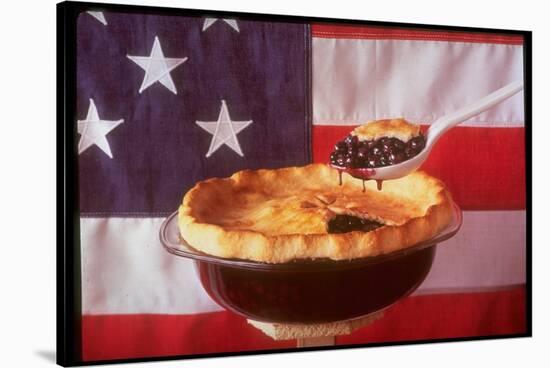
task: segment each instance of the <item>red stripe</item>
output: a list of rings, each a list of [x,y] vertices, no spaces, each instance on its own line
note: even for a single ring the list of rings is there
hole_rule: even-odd
[[[460,207],[465,210],[500,210],[525,209],[526,186],[525,181],[525,161],[524,128],[496,128],[456,127],[443,136],[434,148],[429,158],[422,169],[446,183]],[[313,146],[313,162],[328,162],[328,158],[335,143],[347,135],[355,127],[351,126],[314,126],[312,138]]]
[[[295,341],[274,341],[255,328],[247,324],[245,319],[228,312],[219,312],[193,315],[129,315],[83,316],[82,322],[83,332],[83,357],[85,361],[169,356],[211,353],[234,352],[289,348],[297,346]],[[338,337],[338,344],[348,344],[459,337],[488,336],[525,333],[526,329],[525,312],[525,291],[523,286],[512,290],[492,292],[419,296],[408,298],[389,309],[381,320],[350,335]]]
[[[83,316],[82,320],[83,348],[83,361],[153,357],[230,352],[288,348],[296,346],[293,341],[284,341],[276,342],[255,328],[249,325],[245,319],[229,312],[217,312],[192,315],[155,315],[151,314]]]
[[[382,27],[362,26],[321,24],[312,24],[312,37],[327,38],[373,39],[417,40],[430,41],[440,41],[461,42],[484,43],[498,44],[523,45],[523,37],[519,35],[502,34],[494,33],[484,33],[423,30],[424,29],[392,28]]]
[[[366,328],[361,329],[348,336],[337,337],[338,344],[357,344],[434,339],[457,338],[514,334],[526,333],[526,321],[525,288],[521,288],[505,291],[464,294],[426,295],[408,298],[386,311],[384,317]]]

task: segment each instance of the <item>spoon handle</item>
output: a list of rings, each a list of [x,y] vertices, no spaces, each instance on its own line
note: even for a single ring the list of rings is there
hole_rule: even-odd
[[[484,111],[506,99],[512,96],[523,89],[523,81],[515,81],[495,91],[472,104],[455,111],[436,120],[431,126],[428,131],[427,144],[428,146],[436,142],[443,133],[458,124]]]

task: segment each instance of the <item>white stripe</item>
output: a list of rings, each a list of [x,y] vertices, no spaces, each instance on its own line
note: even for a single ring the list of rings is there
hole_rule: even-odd
[[[131,314],[136,313],[189,314],[221,310],[204,292],[196,276],[191,262],[166,252],[159,243],[158,232],[162,219],[158,218],[82,218],[81,223],[82,263],[82,297],[84,314]],[[455,237],[439,246],[433,268],[418,292],[429,293],[445,288],[459,291],[463,288],[497,287],[525,282],[525,211],[495,211],[477,212],[464,212],[464,225]]]
[[[83,314],[131,314],[136,313],[189,314],[222,310],[204,292],[196,275],[191,261],[169,254],[160,244],[158,231],[163,219],[159,218],[82,218],[80,222],[81,227],[82,271],[82,306]]]
[[[439,290],[492,288],[509,285],[525,284],[526,278],[526,211],[469,211],[464,213],[464,219],[462,228],[454,237],[438,246],[434,263],[428,277],[420,287],[419,292],[435,292]]]
[[[523,79],[523,51],[521,45],[428,41],[392,40],[369,40],[313,38],[313,124],[318,125],[353,125],[376,119],[402,117],[414,122],[429,123],[449,112],[464,106],[513,81]],[[486,126],[509,127],[524,125],[523,93],[519,93],[512,98],[465,122],[463,126]]]

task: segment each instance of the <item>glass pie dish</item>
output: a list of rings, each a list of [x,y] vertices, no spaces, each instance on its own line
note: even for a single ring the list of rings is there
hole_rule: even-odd
[[[177,221],[177,211],[165,219],[160,228],[160,240],[165,249],[172,254],[193,260],[197,274],[204,289],[215,302],[226,309],[252,320],[275,323],[325,323],[360,318],[384,309],[410,294],[419,287],[430,271],[438,244],[454,236],[462,226],[462,212],[455,203],[452,222],[442,231],[432,238],[402,250],[378,256],[338,261],[327,259],[300,260],[284,263],[273,264],[240,259],[229,259],[213,256],[192,248],[180,237]]]

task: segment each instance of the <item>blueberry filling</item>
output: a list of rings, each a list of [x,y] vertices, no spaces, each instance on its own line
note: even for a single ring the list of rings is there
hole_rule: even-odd
[[[344,233],[353,231],[357,231],[368,232],[373,230],[384,225],[374,221],[348,215],[337,215],[330,219],[327,224],[327,233]]]
[[[343,140],[336,143],[334,150],[330,156],[330,160],[331,164],[348,168],[370,168],[381,167],[400,163],[409,159],[419,154],[425,146],[426,142],[424,135],[420,134],[405,142],[393,137],[383,137],[376,140],[360,141],[357,136],[349,135]]]

